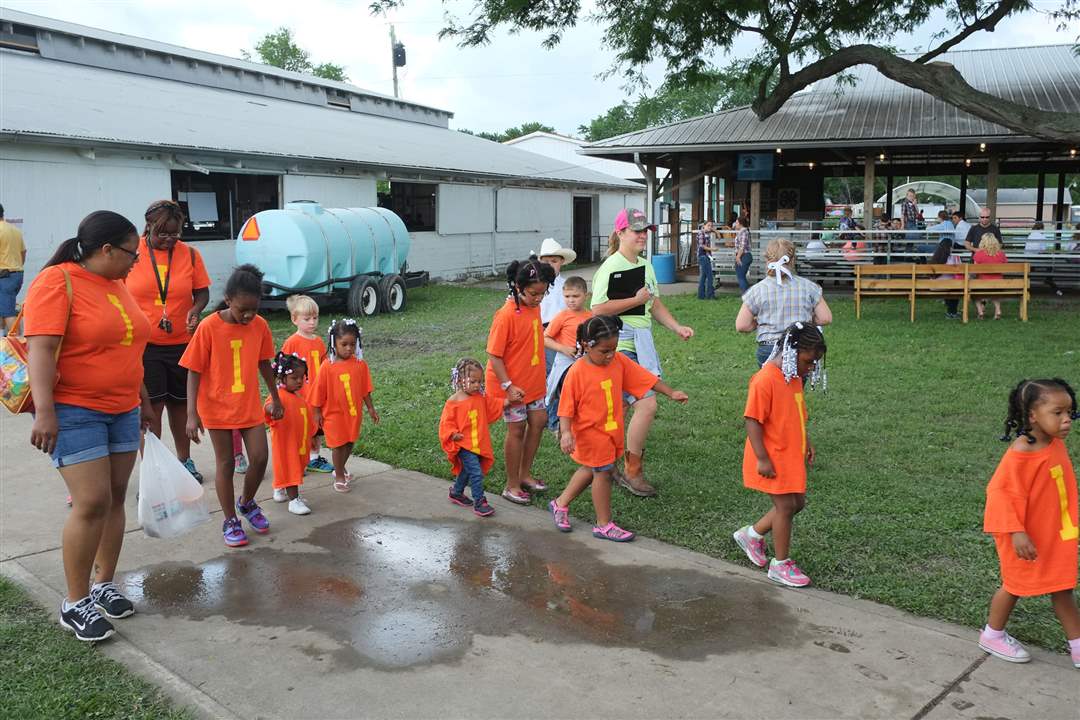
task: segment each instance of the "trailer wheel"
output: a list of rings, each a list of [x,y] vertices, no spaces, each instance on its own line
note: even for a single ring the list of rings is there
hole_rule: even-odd
[[[406,301],[406,286],[404,280],[400,275],[395,274],[384,276],[379,283],[379,293],[382,304],[382,310],[385,312],[390,312],[394,313],[401,312],[405,309]]]
[[[360,277],[353,280],[349,289],[346,306],[349,313],[355,317],[369,317],[378,314],[380,309],[379,288],[376,280],[370,277]]]

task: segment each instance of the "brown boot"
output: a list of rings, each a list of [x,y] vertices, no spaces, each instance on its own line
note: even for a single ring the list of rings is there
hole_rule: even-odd
[[[651,497],[657,494],[656,489],[645,481],[642,464],[644,452],[637,454],[627,451],[625,455],[624,472],[615,474],[615,481],[633,494],[640,497]]]

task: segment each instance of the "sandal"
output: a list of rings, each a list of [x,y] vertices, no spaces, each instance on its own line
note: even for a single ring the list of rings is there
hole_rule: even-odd
[[[594,526],[592,532],[593,536],[599,539],[604,539],[616,542],[625,542],[632,541],[635,537],[635,533],[622,529],[613,522],[609,522],[605,527]]]
[[[999,320],[1002,318],[1002,314],[1000,312],[996,312],[993,318],[995,320]]]
[[[501,497],[515,504],[522,505],[528,505],[531,501],[531,496],[526,492],[516,493],[507,487],[501,494]]]
[[[344,477],[340,477],[335,472],[334,477],[333,488],[336,492],[343,493],[347,493],[351,491],[350,483],[352,479],[350,474],[346,473]]]
[[[529,479],[521,481],[522,487],[527,491],[531,493],[542,493],[547,491],[548,487],[542,480],[530,477]]]

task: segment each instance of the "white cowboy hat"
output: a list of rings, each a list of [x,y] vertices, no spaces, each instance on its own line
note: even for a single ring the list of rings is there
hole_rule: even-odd
[[[564,248],[553,238],[545,238],[542,243],[539,251],[536,253],[538,258],[542,258],[546,256],[561,256],[567,264],[572,263],[576,260],[576,253],[573,249]]]

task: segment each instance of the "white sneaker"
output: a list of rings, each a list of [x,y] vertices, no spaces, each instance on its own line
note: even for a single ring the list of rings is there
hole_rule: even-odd
[[[274,502],[279,503],[283,503],[289,501],[289,497],[285,488],[275,488],[273,491],[273,498]]]
[[[302,497],[298,497],[290,501],[287,508],[290,513],[298,515],[306,515],[311,513],[311,510]]]

